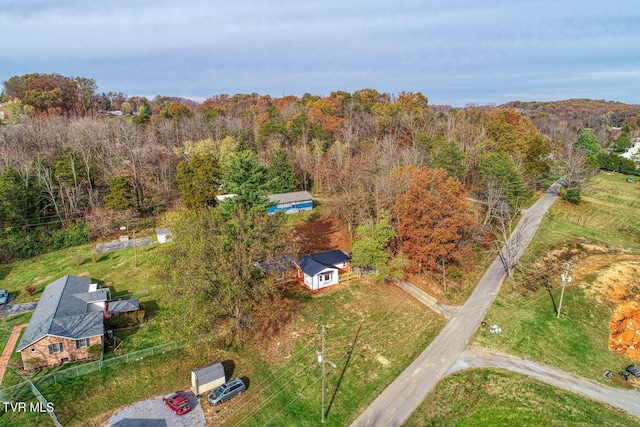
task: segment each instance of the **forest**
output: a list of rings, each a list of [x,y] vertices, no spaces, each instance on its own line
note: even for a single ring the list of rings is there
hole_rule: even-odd
[[[235,193],[234,206],[244,204],[254,210],[266,208],[264,195],[304,189],[323,199],[323,210],[347,224],[350,233],[360,240],[375,242],[377,236],[385,236],[376,253],[406,253],[413,271],[427,272],[438,268],[438,262],[456,263],[468,242],[485,243],[540,188],[565,175],[563,197],[578,203],[580,188],[599,168],[637,174],[636,164],[615,154],[627,149],[638,134],[639,107],[605,101],[573,100],[544,103],[513,102],[503,106],[431,106],[421,92],[380,93],[374,89],[362,89],[352,93],[336,91],[327,96],[308,95],[275,97],[256,94],[214,95],[202,102],[160,95],[152,99],[111,92],[101,94],[94,79],[38,73],[12,77],[3,83],[0,116],[0,263],[114,234],[120,224],[146,220],[182,206],[189,209],[216,205],[218,194]],[[360,263],[389,270],[390,259],[359,250]],[[422,225],[449,231],[439,236],[421,236],[415,217],[433,219]],[[478,202],[475,214],[470,217],[468,201]],[[423,248],[431,247],[428,257]]]

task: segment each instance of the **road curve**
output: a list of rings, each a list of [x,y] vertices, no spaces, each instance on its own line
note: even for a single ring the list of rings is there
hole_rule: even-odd
[[[454,314],[438,336],[430,344],[372,403],[351,425],[355,427],[366,426],[399,426],[404,422],[432,389],[447,373],[462,353],[484,317],[495,297],[505,276],[505,270],[499,256],[495,258],[465,304]],[[523,217],[511,236],[518,236],[506,245],[517,243],[512,249],[520,256],[524,251],[531,240],[544,214],[557,198],[560,185],[557,181],[533,206],[523,213]]]
[[[449,370],[448,374],[471,368],[479,368],[486,367],[507,369],[550,384],[563,389],[583,395],[594,400],[600,401],[623,410],[640,418],[640,393],[636,391],[617,389],[565,372],[514,356],[473,347],[463,352],[460,357]]]

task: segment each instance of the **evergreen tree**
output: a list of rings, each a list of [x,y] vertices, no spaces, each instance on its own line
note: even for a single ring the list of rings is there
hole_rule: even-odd
[[[251,210],[265,212],[271,202],[265,196],[267,192],[267,186],[266,169],[260,163],[256,154],[249,150],[244,150],[229,155],[224,165],[223,184],[223,192],[230,194],[234,194],[236,196],[226,199],[222,204],[223,212],[227,215],[236,210],[238,206],[242,205],[246,210]]]
[[[578,150],[582,150],[586,152],[589,156],[594,156],[600,151],[600,147],[597,138],[592,130],[586,127],[580,134],[576,140],[574,144],[574,149]]]
[[[39,189],[30,183],[27,185],[18,172],[13,168],[7,168],[0,176],[0,220],[4,228],[19,226],[32,222],[36,223],[38,219],[38,203]]]
[[[108,179],[109,191],[104,198],[106,208],[116,211],[123,211],[133,209],[135,205],[134,200],[134,192],[130,180],[127,176],[118,176]]]
[[[285,193],[293,191],[296,187],[296,178],[293,170],[291,166],[289,157],[286,151],[279,149],[273,152],[270,157],[270,167],[268,168],[266,177],[267,181],[267,189],[270,194]]]

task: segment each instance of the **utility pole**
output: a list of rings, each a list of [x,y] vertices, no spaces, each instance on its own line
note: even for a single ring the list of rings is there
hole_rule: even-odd
[[[561,310],[564,292],[566,283],[571,283],[572,278],[568,274],[575,271],[570,268],[575,264],[565,259],[562,263],[562,267],[564,271],[561,274],[562,288],[561,295],[557,312],[557,316],[559,319]]]
[[[137,248],[136,233],[134,228],[133,232],[134,248],[135,269],[136,267],[137,269],[138,265]]]
[[[322,347],[320,352],[317,352],[318,356],[318,362],[322,364],[322,397],[321,418],[321,422],[325,423],[326,420],[325,415],[325,400],[326,378],[326,368],[325,363],[326,365],[325,350],[325,327],[323,324],[322,329]],[[337,368],[335,364],[329,361],[333,368]]]
[[[442,261],[443,271],[443,284],[444,290],[445,296],[447,291],[446,282],[446,278],[445,265],[445,261],[443,257]]]

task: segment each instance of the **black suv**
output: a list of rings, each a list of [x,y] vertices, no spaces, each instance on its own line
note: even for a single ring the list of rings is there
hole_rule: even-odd
[[[640,378],[640,369],[639,369],[633,364],[630,365],[626,367],[626,371],[628,372],[637,378]]]

